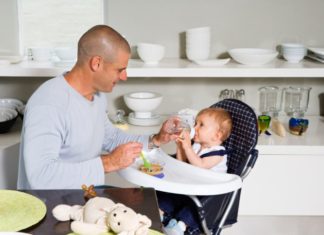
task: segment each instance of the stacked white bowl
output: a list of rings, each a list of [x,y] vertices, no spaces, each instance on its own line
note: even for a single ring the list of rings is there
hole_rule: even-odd
[[[186,30],[186,54],[188,59],[193,61],[198,60],[206,60],[209,58],[210,52],[210,48],[211,32],[210,27],[200,27],[198,28],[194,28]]]
[[[305,57],[307,50],[304,45],[296,43],[285,43],[281,45],[281,51],[282,55],[288,62],[293,63],[298,63]]]

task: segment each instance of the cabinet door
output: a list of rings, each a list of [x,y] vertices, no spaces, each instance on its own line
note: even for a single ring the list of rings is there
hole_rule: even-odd
[[[242,196],[239,214],[243,215],[324,215],[324,155],[260,155],[253,170],[243,183]]]

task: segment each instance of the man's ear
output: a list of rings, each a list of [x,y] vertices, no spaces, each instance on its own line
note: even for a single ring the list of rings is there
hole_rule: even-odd
[[[98,56],[94,56],[90,58],[89,63],[90,69],[95,72],[96,71],[98,70],[100,66],[103,61],[102,57]]]

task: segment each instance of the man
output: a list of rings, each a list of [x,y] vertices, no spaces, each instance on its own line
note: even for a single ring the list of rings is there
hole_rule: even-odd
[[[176,137],[167,133],[165,123],[158,134],[150,136],[129,135],[114,127],[107,118],[106,112],[106,96],[103,92],[111,92],[118,82],[127,80],[126,68],[130,57],[130,47],[127,41],[115,30],[105,25],[97,25],[86,32],[80,39],[78,43],[78,59],[71,71],[49,80],[40,86],[31,97],[27,103],[22,131],[18,180],[18,189],[79,189],[82,184],[91,185],[104,185],[104,173],[115,171],[129,166],[140,154],[141,150],[166,143]]]

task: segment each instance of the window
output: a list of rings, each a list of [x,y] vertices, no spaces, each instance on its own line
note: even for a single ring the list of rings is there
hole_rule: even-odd
[[[91,27],[97,24],[103,24],[104,20],[104,7],[103,0],[18,0],[19,16],[21,39],[21,43],[24,50],[27,48],[37,46],[55,47],[62,46],[76,46],[78,40],[83,33]]]

